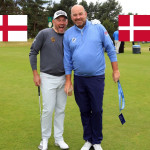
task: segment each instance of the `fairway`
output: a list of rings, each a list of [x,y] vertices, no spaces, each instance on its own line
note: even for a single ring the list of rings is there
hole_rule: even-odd
[[[125,109],[122,111],[126,121],[124,125],[121,124],[118,117],[119,111],[118,89],[117,84],[113,82],[111,65],[107,55],[105,52],[106,64],[106,74],[103,107],[103,137],[102,146],[103,150],[149,150],[150,146],[149,142],[150,136],[150,53],[149,49],[150,43],[141,44],[141,54],[132,54],[132,44],[127,42],[125,45],[125,53],[117,54],[120,73],[121,75],[120,80],[125,96]],[[38,90],[33,81],[32,71],[29,62],[29,53],[32,40],[25,43],[0,43],[0,149],[5,150],[37,150],[37,147],[41,139],[40,124],[39,102],[38,99]],[[73,96],[67,98],[67,100],[64,130],[64,138],[71,150],[80,150],[80,149],[84,143],[82,136],[83,131],[81,123],[79,110],[76,104]],[[57,150],[61,149],[54,145],[54,141],[53,132],[49,142],[49,150]]]

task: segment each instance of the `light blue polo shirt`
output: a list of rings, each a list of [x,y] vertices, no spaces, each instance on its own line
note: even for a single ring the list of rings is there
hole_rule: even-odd
[[[85,27],[81,29],[80,29],[75,25],[67,30],[64,35],[63,43],[64,45],[64,62],[65,74],[71,74],[72,70],[74,70],[74,74],[80,76],[94,76],[103,75],[105,72],[105,65],[104,48],[105,48],[109,57],[111,62],[113,62],[117,61],[117,58],[115,48],[112,41],[107,32],[105,28],[100,24],[94,25],[90,22],[87,19]]]

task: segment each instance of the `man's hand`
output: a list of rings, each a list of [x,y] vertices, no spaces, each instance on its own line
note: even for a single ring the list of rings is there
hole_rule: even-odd
[[[66,81],[64,90],[67,95],[71,92],[73,91],[73,89],[72,82],[67,82]]]
[[[110,63],[112,64],[113,74],[112,74],[114,82],[117,82],[118,81],[120,77],[120,73],[118,68],[118,64],[117,61],[115,62]]]
[[[113,71],[113,74],[112,74],[114,82],[117,82],[118,81],[120,77],[120,73],[118,69],[117,71]]]
[[[73,88],[71,80],[71,75],[66,75],[66,81],[64,90],[67,95],[68,95],[68,94],[72,89],[73,91]]]
[[[38,75],[37,70],[34,70],[33,73],[33,80],[35,84],[35,86],[40,86],[41,82],[41,80],[39,74]]]

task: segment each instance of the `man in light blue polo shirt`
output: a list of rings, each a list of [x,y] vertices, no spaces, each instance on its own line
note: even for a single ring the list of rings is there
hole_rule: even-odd
[[[80,150],[89,150],[93,144],[94,150],[102,150],[101,143],[103,138],[102,131],[102,116],[103,108],[102,110],[103,100],[104,87],[105,71],[105,62],[103,46],[107,51],[107,53],[111,62],[113,71],[113,79],[116,83],[119,79],[120,75],[118,68],[117,58],[115,48],[112,41],[109,36],[105,28],[101,24],[93,25],[87,19],[87,14],[84,9],[82,5],[74,5],[71,10],[71,18],[75,25],[67,30],[64,35],[64,41],[63,39],[64,49],[64,63],[66,78],[65,91],[67,94],[72,87],[71,78],[71,73],[74,69],[74,91],[76,103],[78,104],[81,114],[81,118],[84,132],[83,137],[86,142]]]

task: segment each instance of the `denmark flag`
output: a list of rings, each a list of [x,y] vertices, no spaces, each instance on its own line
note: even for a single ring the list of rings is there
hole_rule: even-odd
[[[0,41],[8,42],[9,41],[27,41],[27,15],[0,15]]]
[[[150,41],[150,15],[119,15],[119,41]]]

